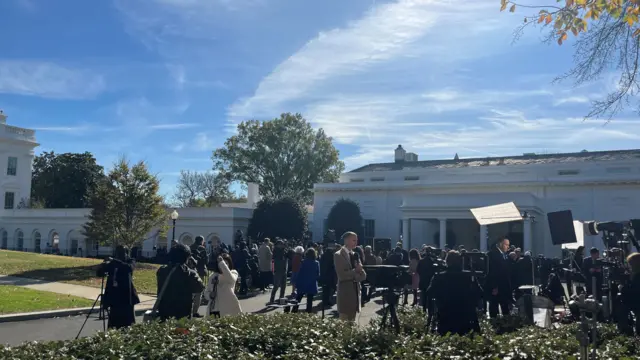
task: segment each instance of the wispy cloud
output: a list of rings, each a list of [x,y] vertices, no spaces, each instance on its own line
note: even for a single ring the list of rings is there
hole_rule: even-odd
[[[58,99],[93,99],[105,90],[106,84],[103,76],[86,70],[70,68],[47,62],[2,60],[0,64],[0,93],[22,95]]]
[[[212,151],[216,142],[207,133],[203,132],[198,132],[195,136],[191,141],[187,142],[183,142],[175,145],[171,147],[172,151],[180,153],[184,151],[189,150],[196,152]]]
[[[176,123],[170,124],[172,123],[168,124],[159,124],[151,125],[150,128],[154,130],[171,130],[186,129],[198,127],[200,126],[200,124],[194,123]]]
[[[568,96],[570,97],[565,97],[561,98],[554,102],[554,105],[557,106],[565,104],[580,104],[589,103],[590,99],[586,96]]]

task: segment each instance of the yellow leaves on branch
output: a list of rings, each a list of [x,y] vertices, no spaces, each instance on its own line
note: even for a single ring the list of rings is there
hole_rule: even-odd
[[[587,25],[589,21],[596,21],[605,15],[618,19],[633,30],[633,37],[640,37],[640,0],[548,0],[550,4],[534,16],[529,15],[525,17],[524,22],[527,23],[531,20],[537,19],[537,23],[546,26],[553,23],[554,28],[557,32],[558,45],[560,45],[567,40],[569,32],[577,37],[582,32],[587,32]],[[500,0],[501,4],[500,11],[505,11],[508,7],[510,12],[515,12],[517,6],[521,8],[533,8],[528,4],[520,3],[515,0]],[[537,4],[535,7],[541,7]]]

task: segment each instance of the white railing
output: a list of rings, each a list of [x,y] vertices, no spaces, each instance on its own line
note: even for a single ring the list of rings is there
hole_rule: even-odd
[[[9,135],[10,137],[28,140],[33,141],[35,141],[35,131],[33,130],[7,125],[4,126],[5,130],[5,134]]]

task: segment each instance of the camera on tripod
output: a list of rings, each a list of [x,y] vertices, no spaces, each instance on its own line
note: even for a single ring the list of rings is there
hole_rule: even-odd
[[[398,266],[392,265],[365,265],[363,267],[367,273],[367,279],[371,285],[376,288],[386,288],[390,290],[402,290],[406,285],[411,285],[412,279],[408,271],[409,267],[405,265]]]

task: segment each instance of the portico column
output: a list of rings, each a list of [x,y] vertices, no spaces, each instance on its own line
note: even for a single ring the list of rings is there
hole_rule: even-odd
[[[402,222],[402,232],[403,248],[407,250],[409,250],[410,244],[410,230],[411,226],[410,219],[403,219]]]
[[[486,252],[488,248],[488,229],[487,225],[481,225],[480,228],[480,252]]]
[[[446,241],[447,223],[447,219],[439,219],[440,224],[439,237],[440,248],[443,249],[446,247]]]
[[[524,248],[522,250],[523,254],[526,251],[532,251],[532,223],[531,219],[525,218],[523,221],[523,244]]]

